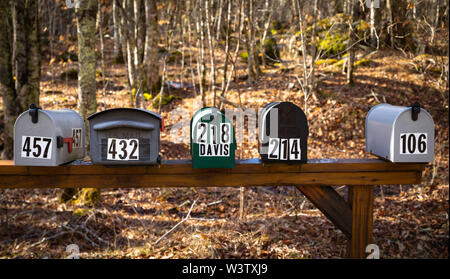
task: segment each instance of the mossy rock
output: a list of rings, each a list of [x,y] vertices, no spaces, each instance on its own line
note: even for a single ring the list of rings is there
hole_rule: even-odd
[[[244,51],[245,52],[241,52],[238,54],[242,61],[246,63],[248,62],[248,52]]]
[[[66,71],[61,74],[61,78],[64,79],[69,78],[67,79],[76,80],[78,79],[78,70],[74,69],[70,69]]]
[[[349,15],[340,13],[334,16],[325,18],[317,22],[316,27],[317,36],[318,36],[316,48],[322,53],[322,57],[327,58],[334,58],[337,56],[342,56],[348,47],[349,40],[348,33],[349,29],[348,22],[350,17]],[[368,35],[367,34],[370,30],[370,25],[367,21],[361,20],[353,24],[353,30],[356,30],[357,36],[361,38]],[[311,38],[313,30],[313,24],[307,25],[304,30],[304,35],[310,47],[312,42]],[[297,31],[296,36],[300,36],[301,31]],[[359,42],[359,44],[363,44],[365,42]]]
[[[79,192],[77,197],[73,202],[73,204],[78,205],[87,206],[91,206],[95,205],[99,202],[101,201],[100,189],[94,188],[82,188]]]
[[[64,52],[60,55],[60,59],[64,61],[64,62],[68,62],[69,57],[71,61],[78,61],[78,57],[77,53],[73,52],[66,51]]]
[[[334,56],[340,54],[341,54],[346,50],[348,43],[348,36],[347,34],[343,34],[336,32],[337,33],[324,31],[320,33],[319,34],[319,38],[317,42],[317,48],[323,53],[325,57],[328,56]]]
[[[180,98],[173,95],[163,95],[162,100],[162,106],[169,104],[172,100]],[[152,105],[152,107],[155,108],[159,107],[160,95],[160,93],[153,98]]]
[[[77,209],[73,211],[72,216],[81,217],[88,215],[94,211],[92,209],[82,208],[77,208]]]
[[[273,38],[269,38],[265,40],[263,45],[264,53],[266,59],[266,63],[269,64],[273,64],[280,60],[280,51],[276,43],[276,40]]]
[[[143,95],[146,101],[149,101],[152,97],[152,95],[146,92],[144,92]]]
[[[340,59],[337,63],[333,64],[338,67],[345,65],[343,64],[346,63],[347,59]]]
[[[66,203],[73,200],[77,195],[80,190],[80,188],[65,188],[61,193],[59,196],[59,203]]]
[[[330,58],[328,59],[320,59],[315,62],[315,65],[319,66],[322,65],[332,65],[338,62],[338,61],[339,60]]]
[[[372,63],[374,62],[370,59],[363,59],[358,61],[354,64],[355,69],[357,67],[363,67],[368,66]]]
[[[238,54],[242,62],[247,64],[248,62],[248,53],[247,51],[243,51]],[[254,57],[254,61],[257,61],[259,65],[260,64],[262,63],[262,56],[261,52],[257,51],[256,47],[255,49]]]

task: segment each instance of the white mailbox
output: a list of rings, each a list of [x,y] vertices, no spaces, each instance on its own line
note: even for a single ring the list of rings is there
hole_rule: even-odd
[[[70,109],[58,110],[43,110],[32,105],[29,110],[25,111],[17,118],[14,128],[14,161],[15,165],[37,166],[55,166],[63,164],[79,159],[83,159],[85,155],[85,142],[84,144],[85,130],[84,121],[78,113]]]
[[[434,162],[434,145],[435,131],[433,119],[430,114],[417,103],[410,107],[393,106],[388,104],[381,104],[372,108],[367,115],[365,127],[366,139],[366,151],[393,162]]]

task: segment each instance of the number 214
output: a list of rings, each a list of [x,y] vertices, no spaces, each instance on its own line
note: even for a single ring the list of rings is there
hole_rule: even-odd
[[[269,138],[269,147],[268,152],[269,150],[268,159],[293,160],[300,160],[301,156],[300,139],[287,139],[273,138]]]

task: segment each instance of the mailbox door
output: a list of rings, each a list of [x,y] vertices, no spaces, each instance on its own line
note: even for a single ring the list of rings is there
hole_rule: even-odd
[[[193,164],[193,168],[234,168],[235,164],[235,155],[236,143],[234,126],[230,120],[216,108],[204,108],[195,114],[191,121],[191,152]]]
[[[307,163],[307,146],[308,128],[306,116],[300,108],[289,102],[282,102],[275,105],[271,105],[266,113],[261,116],[265,118],[263,121],[263,134],[265,131],[265,140],[261,142],[260,154],[263,161],[272,162],[301,163]],[[270,112],[275,109],[278,113],[278,121],[271,121],[271,117],[275,116]],[[272,130],[278,131],[273,136],[268,134],[272,133]],[[270,125],[278,125],[277,129],[273,129]]]
[[[421,109],[421,110],[416,121],[411,120],[411,109],[408,109],[401,114],[396,120],[394,124],[393,135],[393,162],[434,162],[434,124],[432,118],[425,109]]]
[[[99,158],[101,163],[114,165],[119,164],[145,164],[152,162],[150,145],[152,141],[151,130],[138,129],[135,127],[116,127],[112,126],[108,127],[101,126],[97,127],[94,124],[94,128],[97,132],[97,143],[99,144],[100,150]]]

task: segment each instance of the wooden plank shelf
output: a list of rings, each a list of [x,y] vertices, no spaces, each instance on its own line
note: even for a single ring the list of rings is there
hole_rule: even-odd
[[[262,163],[258,158],[249,160],[237,160],[235,169],[192,169],[191,160],[177,160],[163,161],[160,165],[144,166],[115,166],[93,165],[89,162],[78,161],[68,165],[53,167],[27,166],[13,166],[10,161],[0,161],[0,188],[56,188],[87,187],[106,188],[125,187],[198,187],[213,186],[217,187],[240,186],[265,186],[336,185],[371,185],[394,184],[419,184],[425,164],[396,164],[376,159],[333,159],[309,160],[307,164],[295,165],[290,165],[274,163]]]

